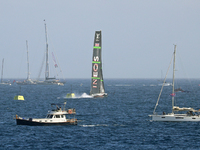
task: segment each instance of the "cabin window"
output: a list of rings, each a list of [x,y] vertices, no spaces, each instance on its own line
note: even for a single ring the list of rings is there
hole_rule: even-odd
[[[177,119],[185,119],[182,117],[174,117]]]
[[[59,118],[60,118],[60,115],[57,115],[54,117]]]
[[[193,118],[191,119],[195,119],[197,118]]]
[[[161,117],[164,118],[166,117]]]
[[[54,116],[52,115],[48,115],[47,118],[52,118]]]
[[[61,114],[61,118],[64,118],[63,114],[62,116]]]

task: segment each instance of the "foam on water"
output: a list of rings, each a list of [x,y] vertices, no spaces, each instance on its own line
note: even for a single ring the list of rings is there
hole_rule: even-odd
[[[75,93],[75,97],[71,98],[64,97],[64,99],[74,99],[87,98],[93,98],[93,96],[89,95],[86,93],[81,94],[77,93]]]
[[[94,125],[81,125],[79,126],[86,127],[91,127],[104,126],[109,126],[106,124],[98,124]]]

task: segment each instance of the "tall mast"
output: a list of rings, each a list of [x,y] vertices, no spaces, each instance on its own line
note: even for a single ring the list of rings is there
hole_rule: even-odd
[[[4,58],[3,58],[2,62],[2,66],[1,79],[1,83],[3,83],[3,68],[4,62]]]
[[[45,24],[45,28],[46,42],[46,66],[45,75],[45,79],[46,81],[49,77],[49,67],[48,54],[48,44],[47,37],[47,33],[46,22]],[[45,21],[45,20],[44,19],[44,21]]]
[[[29,61],[28,48],[28,41],[26,39],[27,52],[27,69],[28,71],[27,76],[27,80],[30,80],[30,76],[29,65]]]
[[[172,90],[172,112],[173,114],[174,100],[174,95],[175,97],[174,89],[174,85],[175,71],[175,64],[176,50],[176,45],[174,45],[174,56],[173,69],[173,77]]]

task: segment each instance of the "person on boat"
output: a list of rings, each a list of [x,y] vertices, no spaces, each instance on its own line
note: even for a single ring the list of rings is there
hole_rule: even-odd
[[[57,106],[57,110],[62,110],[60,109],[62,108]]]
[[[165,115],[166,114],[163,110],[163,115]]]

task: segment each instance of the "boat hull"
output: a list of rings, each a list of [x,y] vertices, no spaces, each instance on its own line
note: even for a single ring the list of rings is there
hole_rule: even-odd
[[[72,119],[68,121],[62,122],[41,122],[31,121],[31,119],[28,120],[24,119],[16,119],[17,126],[18,125],[22,125],[37,126],[55,126],[70,125],[77,125],[77,119]]]
[[[48,82],[44,81],[40,81],[35,83],[38,85],[59,85],[63,86],[66,82]]]
[[[95,98],[100,98],[107,97],[108,94],[106,93],[100,93],[98,94],[94,94],[90,95],[93,96]]]
[[[156,121],[171,122],[185,122],[189,121],[192,122],[196,122],[200,121],[200,116],[198,115],[190,116],[182,114],[175,115],[171,114],[173,115],[150,115],[151,118],[152,116],[152,121]]]

